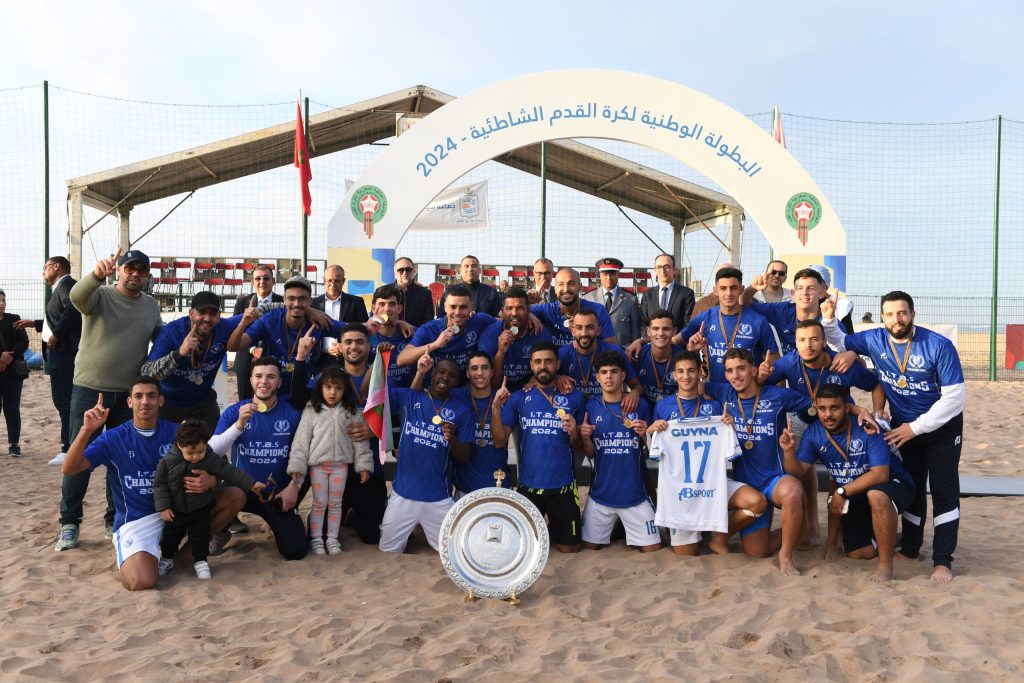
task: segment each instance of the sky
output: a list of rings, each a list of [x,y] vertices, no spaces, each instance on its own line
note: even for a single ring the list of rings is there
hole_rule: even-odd
[[[509,77],[542,70],[575,67],[617,68],[675,80],[719,99],[746,113],[765,111],[777,103],[784,110],[829,118],[878,121],[955,121],[988,118],[998,113],[1024,120],[1024,90],[1021,86],[1019,44],[1024,4],[1017,1],[960,3],[911,1],[891,2],[664,2],[656,4],[524,0],[513,5],[467,2],[378,1],[374,3],[230,1],[179,0],[173,3],[138,1],[4,3],[0,11],[0,88],[49,82],[97,94],[164,102],[204,104],[277,102],[293,99],[300,88],[317,101],[333,104],[350,103],[420,83],[457,95]]]

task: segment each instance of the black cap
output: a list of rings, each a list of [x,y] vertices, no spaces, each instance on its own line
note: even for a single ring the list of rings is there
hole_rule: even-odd
[[[134,262],[141,262],[145,267],[150,268],[150,259],[146,254],[138,250],[129,250],[121,255],[117,263],[118,267]]]
[[[211,308],[215,309],[219,311],[221,307],[220,299],[217,295],[210,291],[201,291],[193,296],[191,303],[191,308],[200,311]]]
[[[600,272],[614,272],[618,273],[625,266],[621,260],[614,258],[603,258],[598,261],[596,265]]]

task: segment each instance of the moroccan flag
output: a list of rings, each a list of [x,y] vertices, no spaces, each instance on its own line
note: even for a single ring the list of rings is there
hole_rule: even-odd
[[[311,214],[311,196],[309,186],[312,177],[308,154],[308,148],[304,131],[302,113],[299,105],[297,102],[297,119],[294,158],[294,165],[300,169],[300,180],[304,213],[308,216]]]
[[[773,108],[772,119],[772,133],[775,140],[785,148],[787,146],[781,117],[781,113],[777,105]]]
[[[390,352],[377,353],[368,379],[369,385],[364,413],[364,417],[373,434],[378,437],[380,444],[379,457],[382,465],[385,461],[386,453],[394,448],[390,407],[387,384],[388,367],[390,362]]]

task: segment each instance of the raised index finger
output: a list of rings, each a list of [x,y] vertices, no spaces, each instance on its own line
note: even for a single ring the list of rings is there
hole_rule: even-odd
[[[310,338],[312,335],[315,328],[315,326],[311,325],[303,336],[305,338]]]
[[[101,409],[104,407],[103,404],[103,395],[100,391],[100,393],[98,393],[98,398],[96,406],[97,407]]]
[[[113,257],[112,257],[115,262],[118,260],[122,253],[122,247],[119,245]]]
[[[703,334],[705,324],[706,323],[702,322],[698,331],[698,334]]]

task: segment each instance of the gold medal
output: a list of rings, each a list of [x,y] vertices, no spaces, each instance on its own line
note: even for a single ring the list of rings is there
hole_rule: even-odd
[[[389,322],[389,318],[388,314],[384,313],[379,316],[380,320],[385,324]]]
[[[487,446],[487,442],[485,439],[481,438],[476,441],[477,446],[481,448],[483,448]]]
[[[567,416],[567,412],[564,408],[560,408],[556,410],[556,414],[559,418],[563,418]]]
[[[440,425],[442,423],[442,419],[439,414],[432,417],[432,423],[436,425]]]
[[[285,366],[285,368],[286,372],[290,373],[294,372],[295,368],[295,364],[292,362],[288,362]]]
[[[268,408],[266,404],[261,402],[257,402],[256,404],[256,408],[259,413],[263,413],[267,412]]]
[[[570,328],[571,324],[571,320],[567,318],[563,320],[563,327],[568,328],[566,329]]]
[[[808,415],[813,417],[817,415],[817,411],[815,407],[811,406],[806,411]]]
[[[905,375],[900,375],[896,383],[899,388],[905,388],[909,385]]]
[[[623,423],[626,428],[631,428],[633,425],[632,419],[627,418],[625,419],[624,419]]]
[[[753,441],[745,441],[744,446],[744,448],[748,450],[752,450],[754,446],[754,445]]]

